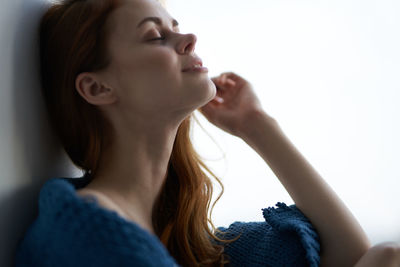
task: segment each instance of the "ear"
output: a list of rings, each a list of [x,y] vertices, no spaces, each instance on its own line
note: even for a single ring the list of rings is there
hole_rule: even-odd
[[[105,84],[101,83],[99,79],[94,74],[85,72],[79,74],[76,79],[75,84],[76,89],[81,96],[89,103],[95,105],[106,105],[111,104],[116,101],[117,98],[115,90],[111,87]]]

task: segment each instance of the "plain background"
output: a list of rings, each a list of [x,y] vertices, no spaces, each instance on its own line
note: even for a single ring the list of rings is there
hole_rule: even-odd
[[[389,240],[400,242],[400,174],[399,170],[400,100],[400,2],[387,0],[339,0],[335,1],[313,0],[294,1],[280,0],[270,1],[260,0],[244,1],[234,0],[204,1],[186,0],[170,0],[168,8],[171,15],[179,21],[181,33],[193,32],[198,38],[196,51],[210,71],[211,77],[226,71],[233,71],[250,81],[261,101],[265,111],[276,119],[288,137],[345,203],[361,224],[373,244]],[[195,127],[194,142],[208,164],[223,181],[226,191],[217,203],[212,217],[215,225],[227,226],[234,221],[263,221],[261,208],[275,205],[279,200],[292,205],[292,200],[274,174],[260,156],[239,138],[230,135],[215,127],[198,113],[199,120],[210,135],[215,139],[221,150],[200,127]]]
[[[329,1],[275,1],[255,0],[249,1],[221,0],[217,1],[169,0],[169,11],[180,23],[181,32],[194,32],[198,38],[196,51],[213,76],[225,71],[234,71],[251,82],[267,113],[276,118],[288,137],[345,202],[364,228],[373,243],[390,240],[400,242],[400,193],[398,163],[400,109],[399,105],[400,37],[400,4],[395,1],[382,0],[368,1],[345,0]],[[16,243],[37,212],[37,197],[42,184],[51,177],[78,177],[82,173],[73,167],[49,129],[40,92],[38,69],[36,25],[46,6],[46,0],[3,0],[0,13],[0,204],[0,266],[10,266]],[[240,139],[230,135],[215,127],[195,111],[206,133],[196,123],[193,132],[194,143],[207,164],[224,183],[225,193],[215,207],[212,218],[216,226],[226,226],[235,221],[263,221],[261,209],[281,201],[289,205],[294,203],[265,162]],[[207,133],[215,139],[215,144]]]

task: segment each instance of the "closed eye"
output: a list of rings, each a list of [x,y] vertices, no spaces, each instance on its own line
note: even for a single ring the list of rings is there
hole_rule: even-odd
[[[147,41],[150,41],[163,40],[167,39],[164,37],[157,37],[159,38],[154,38]]]

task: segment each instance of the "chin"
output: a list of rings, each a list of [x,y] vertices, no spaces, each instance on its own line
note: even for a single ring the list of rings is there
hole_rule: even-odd
[[[212,93],[212,96],[209,101],[211,101],[215,97],[217,93],[217,89],[215,83],[210,80],[211,85],[209,86],[213,89],[211,89]]]
[[[216,96],[217,90],[215,85],[212,81],[208,79],[204,79],[204,80],[198,82],[196,86],[192,85],[190,92],[186,92],[190,94],[190,95],[186,96],[189,98],[195,101],[202,106],[205,105],[212,100]]]

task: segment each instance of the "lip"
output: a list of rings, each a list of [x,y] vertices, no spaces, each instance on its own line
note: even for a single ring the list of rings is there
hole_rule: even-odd
[[[196,65],[200,65],[202,68],[199,69],[205,69],[207,68],[203,68],[203,63],[201,59],[197,57],[194,58],[192,58],[192,59],[188,65],[186,65],[188,66],[181,71],[184,72],[188,72],[186,71],[197,70],[193,67]]]
[[[188,72],[186,73],[195,72],[206,73],[208,72],[208,68],[204,67],[199,67],[201,68],[195,68],[184,71],[185,73]]]

